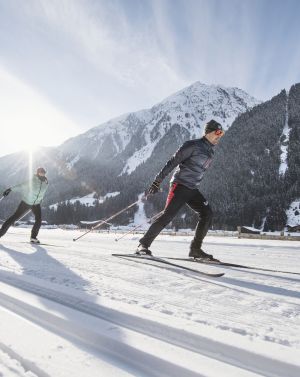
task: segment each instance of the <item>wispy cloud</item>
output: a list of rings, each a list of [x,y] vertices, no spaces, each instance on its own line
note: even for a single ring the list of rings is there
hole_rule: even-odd
[[[15,34],[15,45],[26,62],[31,58],[30,64],[21,67],[14,57],[9,56],[7,61],[17,74],[25,77],[33,85],[47,95],[72,116],[82,123],[89,123],[90,126],[121,113],[147,106],[187,84],[168,63],[158,48],[146,25],[137,31],[132,28],[122,9],[117,3],[70,1],[41,1],[22,3],[22,8],[13,9],[13,14],[17,14],[22,29],[26,29],[26,33],[22,38],[21,44],[26,45],[26,52],[22,50]]]
[[[299,62],[300,54],[298,47],[300,29],[298,19],[300,4],[295,0],[242,0],[110,0],[50,0],[7,1],[0,0],[0,44],[1,52],[0,63],[4,69],[16,78],[77,126],[78,133],[122,113],[148,107],[185,86],[199,80],[206,83],[240,87],[260,99],[268,99],[280,90],[300,80]]]
[[[296,67],[299,61],[299,51],[297,47],[300,34],[300,28],[296,15],[300,9],[300,2],[289,0],[285,2],[275,0],[271,1],[265,0],[230,0],[191,1],[187,0],[183,17],[187,22],[187,40],[190,42],[184,45],[182,73],[192,81],[198,79],[210,83],[222,83],[229,86],[238,86],[260,99],[267,99],[276,94],[282,88],[287,87],[300,80],[300,72]]]

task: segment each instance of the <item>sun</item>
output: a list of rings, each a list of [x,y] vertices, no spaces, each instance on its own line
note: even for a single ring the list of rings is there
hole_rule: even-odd
[[[8,131],[10,134],[9,142],[13,145],[15,153],[19,151],[24,151],[30,154],[34,153],[41,146],[43,142],[40,138],[40,132],[32,125],[22,127],[18,127],[18,129],[12,129]]]
[[[21,135],[21,140],[19,140],[19,150],[21,150],[25,152],[28,156],[29,161],[29,165],[32,165],[34,161],[34,156],[40,147],[37,140],[33,140],[33,139],[29,137],[29,138],[24,137],[22,141],[22,137]]]
[[[74,123],[72,119],[53,104],[48,98],[27,83],[3,69],[0,64],[0,102],[6,105],[1,107],[0,118],[1,129],[0,146],[0,155],[18,152],[26,150],[32,152],[38,147],[57,146],[68,138],[74,136],[77,132],[78,128],[78,124]]]

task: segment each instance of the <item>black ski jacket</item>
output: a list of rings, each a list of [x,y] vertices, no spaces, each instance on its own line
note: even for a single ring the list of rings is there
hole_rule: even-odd
[[[176,152],[166,164],[156,177],[155,180],[161,182],[178,164],[178,166],[171,179],[171,183],[179,183],[191,189],[197,189],[202,179],[205,172],[211,164],[214,153],[213,146],[205,137],[202,138],[188,141],[183,144]]]

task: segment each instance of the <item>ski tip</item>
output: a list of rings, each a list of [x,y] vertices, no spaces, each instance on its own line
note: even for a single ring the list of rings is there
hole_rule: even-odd
[[[207,272],[206,277],[211,278],[217,278],[221,277],[225,275],[225,273],[208,273]]]
[[[218,273],[220,274],[215,274],[215,277],[221,277],[225,275],[225,273]]]

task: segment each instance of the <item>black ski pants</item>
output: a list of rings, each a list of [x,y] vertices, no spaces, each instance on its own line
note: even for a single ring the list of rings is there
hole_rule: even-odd
[[[31,232],[31,236],[32,238],[36,238],[38,234],[41,224],[41,208],[40,204],[32,205],[27,204],[23,201],[22,200],[15,212],[15,213],[4,222],[0,230],[0,237],[1,237],[6,233],[10,226],[14,224],[14,222],[21,218],[27,211],[32,210],[33,213],[35,217],[35,222]]]
[[[143,237],[140,239],[140,243],[148,248],[162,230],[175,216],[185,203],[199,215],[199,220],[195,232],[194,238],[191,244],[191,247],[196,249],[201,248],[203,240],[207,233],[212,221],[212,211],[207,201],[198,189],[190,189],[183,185],[174,183],[171,186],[164,211],[153,223]]]

